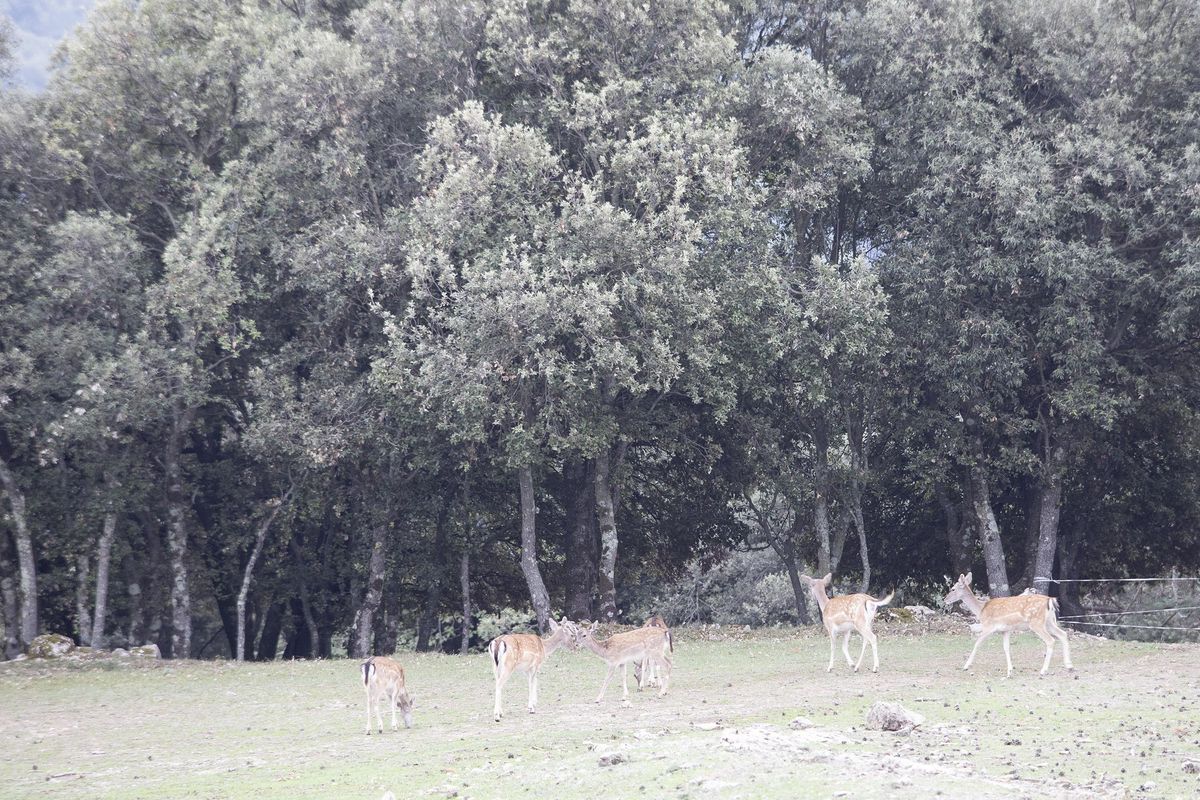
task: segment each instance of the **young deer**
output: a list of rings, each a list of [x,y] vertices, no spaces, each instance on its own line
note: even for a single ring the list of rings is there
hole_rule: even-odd
[[[565,646],[575,649],[576,643],[577,626],[564,617],[561,623],[549,618],[551,634],[544,638],[534,634],[506,634],[493,639],[489,646],[495,680],[494,720],[499,722],[502,715],[501,690],[513,672],[523,672],[527,674],[529,688],[528,707],[529,713],[534,713],[537,701],[538,675],[545,660],[551,653]]]
[[[879,664],[876,635],[872,632],[872,623],[878,608],[888,604],[895,594],[890,592],[883,600],[861,593],[828,598],[825,591],[830,584],[832,577],[831,572],[819,580],[805,575],[799,576],[809,587],[821,611],[824,626],[830,636],[831,654],[827,672],[832,670],[835,658],[835,646],[838,635],[844,633],[843,650],[847,663],[857,672],[865,655],[866,645],[870,643],[873,653],[873,671],[877,673]],[[849,639],[852,631],[857,631],[863,640],[858,663],[852,662],[849,650]]]
[[[605,661],[609,670],[595,702],[601,702],[608,686],[618,667],[623,667],[623,703],[629,705],[628,678],[628,666],[630,662],[645,662],[648,668],[642,672],[639,688],[645,685],[644,679],[651,668],[660,670],[661,681],[659,695],[664,696],[669,685],[672,663],[669,654],[671,648],[669,632],[659,627],[645,627],[628,632],[615,634],[604,641],[597,641],[593,635],[599,623],[594,623],[577,634],[577,642]]]
[[[371,729],[371,710],[375,708],[379,732],[383,733],[383,723],[380,706],[383,699],[387,698],[390,702],[393,730],[399,730],[396,715],[397,702],[400,707],[406,728],[411,728],[412,720],[413,698],[407,693],[404,672],[399,662],[387,657],[375,656],[362,662],[363,683],[366,691],[366,732],[369,736]]]
[[[644,686],[648,687],[661,686],[661,678],[657,665],[647,664],[643,661],[637,661],[634,666],[635,681],[639,683],[639,690]],[[673,639],[669,627],[660,615],[654,614],[645,621],[643,628],[655,628],[663,630],[666,636],[668,649],[673,654]],[[643,670],[647,671],[643,683]]]
[[[1056,638],[1062,642],[1064,667],[1069,670],[1073,669],[1066,632],[1058,624],[1056,616],[1058,608],[1057,600],[1041,594],[1024,594],[1013,597],[994,598],[984,602],[977,597],[971,588],[972,573],[960,576],[942,602],[947,606],[959,601],[978,618],[979,623],[970,627],[980,634],[963,668],[969,669],[982,642],[996,632],[1004,633],[1003,647],[1007,663],[1007,675],[1011,676],[1013,668],[1010,652],[1010,637],[1012,632],[1030,630],[1043,640],[1047,647],[1041,675],[1048,671]]]

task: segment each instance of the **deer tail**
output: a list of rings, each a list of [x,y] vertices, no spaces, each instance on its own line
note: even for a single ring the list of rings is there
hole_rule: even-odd
[[[489,648],[495,667],[498,667],[505,650],[505,643],[498,637],[490,643]]]
[[[876,607],[888,605],[894,597],[894,591],[893,591],[883,598],[873,601]]]
[[[368,686],[371,678],[374,673],[376,668],[373,662],[373,658],[369,658],[362,663],[363,677],[364,686]]]

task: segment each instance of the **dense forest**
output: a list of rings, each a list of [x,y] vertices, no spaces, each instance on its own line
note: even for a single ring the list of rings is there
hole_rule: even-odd
[[[116,0],[101,4],[63,45],[45,92],[0,89],[0,554],[6,656],[45,630],[101,646],[154,640],[168,656],[303,657],[481,646],[483,614],[624,620],[660,586],[752,550],[769,556],[796,591],[796,619],[808,621],[798,574],[835,572],[843,586],[918,590],[973,567],[992,595],[1061,589],[1047,579],[1200,569],[1200,15],[1194,0],[497,0]],[[12,30],[0,24],[0,65],[11,64]]]

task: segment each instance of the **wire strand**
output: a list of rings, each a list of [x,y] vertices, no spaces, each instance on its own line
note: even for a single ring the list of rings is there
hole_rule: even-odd
[[[1102,612],[1097,612],[1078,615],[1062,616],[1056,617],[1061,620],[1070,619],[1078,619],[1092,617],[1118,616],[1140,614],[1150,614],[1185,611],[1200,610],[1200,606],[1193,606],[1191,607],[1183,607],[1156,609],[1124,611]]]
[[[1200,633],[1200,628],[1194,627],[1161,626],[1141,625],[1137,625],[1122,623],[1113,623],[1095,622],[1077,621],[1072,624],[1079,625],[1083,625],[1145,629],[1186,631],[1196,633]]]

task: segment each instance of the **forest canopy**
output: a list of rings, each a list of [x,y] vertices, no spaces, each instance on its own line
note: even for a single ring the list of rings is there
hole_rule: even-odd
[[[61,48],[44,92],[0,88],[0,547],[6,657],[46,630],[96,645],[156,641],[169,657],[305,657],[475,646],[523,614],[635,622],[669,582],[762,550],[794,591],[796,619],[808,621],[799,574],[833,572],[846,587],[898,587],[913,594],[973,568],[993,597],[1033,589],[1077,601],[1066,579],[1200,569],[1200,15],[1190,0],[958,0],[942,2],[639,0],[113,0],[101,3]],[[0,24],[0,82],[11,73],[12,27]]]

